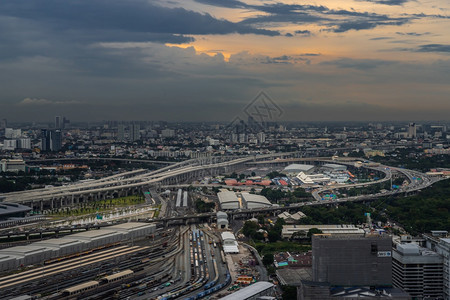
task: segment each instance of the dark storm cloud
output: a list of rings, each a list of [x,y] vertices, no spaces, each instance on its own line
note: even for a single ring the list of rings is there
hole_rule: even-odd
[[[288,15],[280,14],[263,15],[247,18],[239,23],[249,25],[258,24],[282,23],[302,24],[311,23],[317,23],[321,21],[332,20],[328,18],[303,12],[296,12],[298,13],[286,14]]]
[[[377,37],[373,38],[368,39],[370,40],[376,41],[379,40],[383,40],[392,39],[392,37]]]
[[[231,33],[268,35],[273,36],[280,34],[275,31],[259,29],[223,20],[218,20],[208,14],[202,14],[181,8],[169,8],[156,5],[149,2],[140,0],[132,1],[114,1],[98,0],[82,1],[70,0],[66,1],[50,0],[38,0],[34,1],[22,0],[5,0],[0,2],[0,15],[12,17],[24,20],[28,20],[68,33],[82,31],[86,33],[93,32],[103,32],[113,31],[118,35],[117,40],[125,40],[123,35],[134,34],[129,40],[137,39],[141,41],[147,38],[152,41],[152,36],[147,33],[158,34],[227,34]],[[157,36],[156,41],[163,41],[168,37]],[[96,36],[97,40],[102,40],[102,36]]]
[[[294,32],[296,33],[294,34],[306,36],[310,36],[311,35],[311,31],[307,30],[298,30]]]
[[[450,53],[450,45],[442,44],[425,44],[427,45],[422,45],[417,49],[414,50],[417,52],[439,52]]]
[[[321,65],[333,65],[339,68],[351,69],[355,69],[365,71],[377,68],[378,67],[386,65],[391,65],[396,62],[390,61],[381,60],[361,59],[357,59],[343,58],[341,59],[340,59],[329,61],[322,62]]]
[[[400,26],[410,21],[407,19],[399,19],[394,21],[376,20],[362,20],[346,22],[339,24],[337,24],[335,28],[330,30],[331,31],[338,33],[345,32],[351,30],[360,31],[358,30],[363,30],[372,29],[379,26]]]
[[[394,6],[402,5],[406,3],[412,1],[410,0],[361,0],[361,2],[371,2],[371,3],[387,5]]]
[[[195,0],[195,2],[218,7],[233,8],[248,8],[249,6],[245,3],[240,1],[234,0]]]
[[[395,26],[399,26],[404,24],[412,18],[418,18],[418,16],[405,16],[401,18],[392,18],[388,15],[340,9],[340,10],[329,9],[328,7],[320,5],[307,5],[278,3],[259,5],[252,5],[239,1],[203,0],[194,0],[197,2],[220,7],[235,8],[243,8],[266,13],[265,15],[259,15],[247,18],[240,23],[249,25],[254,24],[261,25],[275,23],[287,23],[298,24],[315,23],[327,27],[326,31],[341,33],[351,30],[363,30],[372,29],[378,26],[388,25]],[[392,5],[404,3],[409,0],[370,0],[368,1]]]
[[[404,36],[415,36],[417,37],[426,35],[430,35],[432,33],[428,32],[423,33],[411,32],[396,32],[396,34]]]

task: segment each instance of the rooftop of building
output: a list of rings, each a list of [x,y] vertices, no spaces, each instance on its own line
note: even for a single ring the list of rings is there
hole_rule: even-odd
[[[229,295],[222,298],[220,299],[225,300],[240,300],[247,299],[262,292],[275,286],[272,283],[264,281],[259,281],[249,286],[235,292]]]
[[[235,193],[231,191],[226,190],[222,190],[217,194],[220,203],[233,202],[239,202],[237,197]]]
[[[382,287],[378,288],[364,287],[334,287],[330,289],[330,295],[333,297],[337,297],[356,298],[377,298],[377,299],[381,298],[392,299],[410,299],[410,296],[399,288],[391,287]]]
[[[307,280],[308,281],[312,280],[312,268],[308,267],[304,268],[295,268],[277,269],[276,272],[277,277],[282,285],[299,286],[303,280]]]
[[[3,215],[6,215],[18,213],[24,213],[28,212],[32,210],[30,207],[24,205],[13,203],[4,202],[0,202],[0,217]],[[0,198],[0,201],[3,199],[5,198]]]
[[[141,228],[152,227],[156,226],[153,224],[144,223],[134,222],[126,222],[128,223],[123,223],[107,227],[104,229],[115,230],[121,230],[119,229],[126,230],[137,229]]]
[[[314,168],[314,166],[313,165],[299,164],[291,164],[286,167],[283,171],[287,172],[304,171],[308,171]]]
[[[398,244],[396,248],[402,255],[413,256],[440,256],[437,253],[429,249],[422,247],[415,243],[406,243],[402,244]]]
[[[223,232],[222,231],[221,236],[223,240],[228,240],[228,239],[232,240],[236,240],[236,239],[233,233],[231,232],[225,231],[227,232]]]
[[[252,194],[245,192],[244,192],[241,194],[243,199],[247,202],[254,202],[258,203],[271,205],[271,202],[265,197],[261,195]]]

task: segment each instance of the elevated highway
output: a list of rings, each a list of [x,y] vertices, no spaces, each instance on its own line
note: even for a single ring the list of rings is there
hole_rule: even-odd
[[[138,159],[130,158],[123,158],[103,157],[75,157],[71,158],[58,158],[36,159],[30,159],[25,161],[26,163],[31,165],[37,163],[56,162],[79,161],[120,161],[125,162],[146,163],[168,165],[175,164],[176,162],[167,161],[153,160]]]
[[[239,157],[210,157],[194,159],[181,162],[152,171],[142,169],[118,174],[105,178],[93,181],[81,182],[71,185],[47,188],[3,194],[1,196],[6,198],[2,201],[28,205],[39,211],[72,205],[85,202],[119,197],[134,194],[151,186],[155,186],[181,183],[191,179],[214,175],[221,173],[227,173],[243,167],[246,162],[254,160],[270,158],[274,156],[279,156],[283,157],[287,154],[270,154],[266,155]]]
[[[70,185],[10,193],[0,195],[6,198],[2,201],[28,205],[36,211],[42,211],[62,207],[71,206],[76,204],[104,199],[108,199],[131,195],[153,187],[181,184],[190,180],[208,176],[212,176],[225,173],[229,173],[252,164],[278,162],[289,163],[296,160],[327,162],[335,162],[343,164],[350,164],[350,161],[334,161],[327,157],[301,158],[302,152],[289,152],[287,153],[275,153],[253,156],[238,157],[234,156],[218,156],[193,159],[175,163],[157,170],[150,171],[145,169],[141,169],[113,175],[102,179],[78,183]],[[417,174],[400,168],[398,172],[405,172],[412,179],[416,177],[425,178],[426,183],[430,181],[424,174]],[[390,180],[390,172],[379,169],[387,174],[380,182]]]

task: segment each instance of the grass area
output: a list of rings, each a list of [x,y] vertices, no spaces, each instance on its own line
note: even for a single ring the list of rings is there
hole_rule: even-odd
[[[155,211],[153,218],[158,218],[159,216],[160,211],[161,209],[161,205],[158,205],[156,210]]]
[[[250,243],[259,253],[262,256],[266,254],[278,252],[287,252],[285,251],[294,252],[305,252],[311,250],[311,245],[307,245],[299,244],[298,242],[282,241],[278,241],[276,242],[271,243],[255,242],[250,242]]]
[[[145,199],[140,195],[135,195],[131,196],[123,197],[112,199],[99,200],[94,202],[88,203],[82,203],[78,206],[73,208],[66,208],[61,210],[57,210],[51,213],[51,215],[56,217],[67,216],[79,216],[91,214],[94,214],[98,212],[102,212],[109,211],[114,208],[128,207],[140,204],[145,203]]]

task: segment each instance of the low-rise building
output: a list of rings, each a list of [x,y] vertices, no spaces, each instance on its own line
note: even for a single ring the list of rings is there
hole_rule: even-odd
[[[300,211],[293,214],[289,214],[291,213],[284,211],[276,217],[284,219],[287,224],[292,223],[290,224],[294,223],[298,222],[298,221],[306,216],[304,213]]]
[[[338,234],[355,235],[362,235],[365,233],[363,229],[359,228],[354,225],[283,225],[282,232],[282,238],[291,238],[293,234],[298,232],[299,235],[304,236],[308,235],[309,229],[316,228],[322,231],[322,233],[327,234],[334,235]]]
[[[2,159],[0,162],[0,171],[3,172],[18,172],[22,171],[25,172],[26,167],[25,162],[21,159]]]
[[[240,208],[240,204],[238,199],[235,193],[234,192],[223,189],[217,194],[219,201],[222,210],[233,210],[238,209]]]
[[[223,300],[253,300],[260,299],[265,296],[271,296],[275,295],[275,287],[272,283],[264,281],[259,281],[249,286],[239,290],[227,296],[220,298]]]
[[[238,244],[234,235],[232,232],[222,232],[221,235],[222,240],[223,244],[223,249],[225,253],[239,253],[239,251]]]
[[[240,195],[242,195],[242,199],[244,203],[244,206],[248,209],[271,207],[272,203],[265,197],[261,195],[252,194],[244,192]]]
[[[222,229],[227,229],[229,224],[228,219],[228,215],[224,212],[220,211],[216,213],[217,217],[217,228]]]

